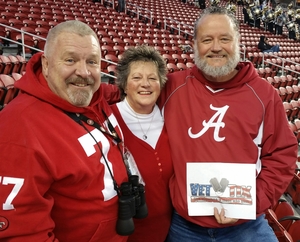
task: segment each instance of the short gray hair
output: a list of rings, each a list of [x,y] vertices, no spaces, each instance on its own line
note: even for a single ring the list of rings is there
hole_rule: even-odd
[[[201,13],[199,17],[196,21],[194,27],[194,40],[196,40],[197,36],[197,32],[198,26],[200,22],[205,16],[212,15],[224,15],[228,16],[233,24],[235,30],[237,34],[238,37],[239,35],[239,23],[235,16],[233,15],[231,11],[230,11],[224,7],[213,6],[208,8],[207,8]]]
[[[60,23],[51,29],[49,31],[47,36],[46,43],[44,49],[45,57],[49,54],[52,44],[61,33],[72,33],[76,34],[80,36],[85,36],[90,35],[94,36],[97,41],[98,37],[91,27],[88,25],[80,21],[76,20],[69,20],[71,21],[67,21]]]

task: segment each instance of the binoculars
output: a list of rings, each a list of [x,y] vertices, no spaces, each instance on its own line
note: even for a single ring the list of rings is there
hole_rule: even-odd
[[[132,234],[134,231],[134,225],[133,218],[138,218],[138,219],[147,217],[148,211],[147,205],[145,199],[145,192],[144,185],[139,183],[139,176],[135,175],[131,175],[128,182],[122,183],[120,187],[120,196],[118,202],[119,207],[118,210],[118,218],[116,226],[116,232],[120,235],[126,236]]]

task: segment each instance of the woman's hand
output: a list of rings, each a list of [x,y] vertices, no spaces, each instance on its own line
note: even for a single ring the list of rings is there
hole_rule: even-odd
[[[238,220],[239,219],[231,218],[227,218],[225,215],[225,210],[226,209],[222,208],[220,214],[217,208],[215,206],[214,211],[214,215],[216,219],[219,224],[233,224],[237,222]]]

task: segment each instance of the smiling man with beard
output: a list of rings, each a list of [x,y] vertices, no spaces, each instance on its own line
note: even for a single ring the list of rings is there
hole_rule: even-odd
[[[273,87],[267,82],[259,77],[251,62],[239,62],[239,28],[238,23],[234,16],[224,8],[212,7],[205,10],[196,22],[194,30],[194,42],[195,66],[191,69],[169,74],[167,83],[161,93],[159,103],[164,119],[171,147],[171,153],[174,169],[174,175],[170,181],[170,190],[172,202],[175,209],[167,242],[202,242],[216,241],[229,242],[278,241],[264,216],[265,211],[276,203],[285,190],[293,176],[296,165],[298,147],[296,138],[289,127],[281,99]],[[200,213],[211,215],[195,216],[189,215],[190,207],[189,175],[187,167],[189,163],[205,163],[255,164],[256,172],[251,173],[256,182],[256,220],[242,220],[243,216],[229,217],[225,209],[218,210],[212,206],[210,211]],[[206,172],[215,172],[211,171],[199,171],[199,177]],[[237,175],[247,171],[236,171]],[[198,195],[202,196],[200,190]]]
[[[123,138],[121,131],[114,115],[103,97],[104,93],[100,85],[101,81],[100,69],[101,51],[97,35],[89,26],[79,21],[74,20],[61,23],[55,26],[48,34],[44,52],[35,54],[28,62],[26,72],[16,84],[21,93],[0,112],[0,199],[1,203],[0,212],[0,241],[14,241],[19,242],[44,241],[67,242],[71,241],[90,242],[108,241],[119,242],[127,241],[127,236],[121,236],[117,234],[116,229],[118,214],[118,188],[124,182],[128,181],[127,170],[124,164],[122,151],[118,146]]]

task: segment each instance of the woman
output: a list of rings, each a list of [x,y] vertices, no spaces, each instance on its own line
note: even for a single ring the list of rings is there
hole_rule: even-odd
[[[161,113],[156,103],[157,99],[166,80],[166,65],[162,57],[154,48],[147,46],[140,46],[130,48],[123,53],[116,69],[117,79],[117,84],[121,93],[121,102],[111,106],[123,132],[125,145],[132,154],[145,184],[145,189],[146,201],[148,208],[148,216],[143,219],[134,219],[135,229],[134,233],[129,237],[128,241],[159,242],[163,242],[167,235],[171,221],[172,207],[169,192],[169,180],[173,173],[173,168],[170,153],[169,142]]]
[[[260,36],[260,40],[258,44],[258,49],[259,49],[263,52],[279,52],[279,47],[280,49],[279,45],[275,45],[273,46],[269,44],[268,39],[268,38],[264,36]]]

